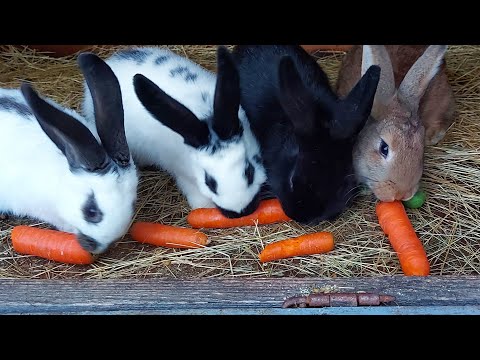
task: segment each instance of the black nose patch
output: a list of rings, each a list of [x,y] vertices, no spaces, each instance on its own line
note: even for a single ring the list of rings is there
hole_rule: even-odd
[[[260,197],[257,195],[250,203],[250,204],[245,207],[240,213],[229,210],[224,209],[218,206],[217,207],[224,216],[228,218],[237,218],[249,215],[253,213],[258,207],[260,202]]]
[[[98,242],[94,239],[88,236],[81,233],[80,232],[77,236],[79,243],[83,249],[90,252],[94,252],[98,247]]]

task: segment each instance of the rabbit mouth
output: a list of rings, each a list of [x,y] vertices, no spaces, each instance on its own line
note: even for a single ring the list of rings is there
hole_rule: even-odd
[[[394,190],[386,191],[383,189],[376,189],[375,188],[374,193],[377,199],[383,202],[403,201],[407,201],[411,199],[415,194],[415,192],[401,192]]]
[[[406,196],[405,196],[399,200],[403,201],[407,201],[411,200],[414,196],[414,192],[413,194]]]
[[[228,218],[237,218],[249,215],[253,213],[258,207],[260,199],[261,198],[257,195],[241,212],[237,212],[225,209],[217,205],[217,207],[224,216]]]

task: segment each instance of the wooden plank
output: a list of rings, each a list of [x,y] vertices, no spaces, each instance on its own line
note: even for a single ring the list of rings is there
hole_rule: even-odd
[[[363,315],[370,316],[377,315],[384,316],[391,315],[395,316],[402,315],[480,315],[480,306],[386,306],[370,307],[365,306],[361,307],[342,307],[320,308],[305,308],[291,309],[273,308],[251,309],[233,308],[211,309],[175,309],[149,310],[144,312],[128,311],[109,311],[74,313],[78,315],[136,315],[140,314],[149,315],[202,315],[206,316],[215,315],[262,315],[266,316],[279,315],[299,315],[303,316],[308,315],[343,315],[347,316],[356,315]]]
[[[124,279],[94,280],[86,279],[54,280],[0,279],[0,314],[268,314],[423,314],[480,314],[480,276],[434,276],[424,277],[388,276],[387,277],[326,279],[322,278],[263,278],[259,279],[213,278],[178,280],[152,278],[150,279]],[[327,289],[339,292],[373,292],[395,296],[396,300],[393,304],[369,307],[305,308],[282,309],[281,305],[287,297],[305,294],[315,290]]]
[[[35,309],[35,311],[28,310],[14,313],[3,313],[0,315],[110,315],[185,315],[189,316],[198,315],[202,316],[221,315],[252,315],[269,316],[280,315],[284,316],[293,315],[301,316],[314,315],[327,315],[344,316],[361,315],[368,316],[431,315],[480,315],[480,306],[386,306],[370,307],[365,306],[361,307],[343,307],[321,308],[304,308],[292,309],[272,308],[252,309],[234,308],[190,309],[186,308],[157,310],[153,309],[142,310],[118,310],[114,309],[106,310],[94,310],[78,311],[78,309],[66,311],[64,310],[58,311]]]

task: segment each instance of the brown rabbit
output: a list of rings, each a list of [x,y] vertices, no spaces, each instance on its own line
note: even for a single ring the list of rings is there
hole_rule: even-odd
[[[454,96],[445,71],[446,66],[444,56],[447,49],[447,45],[354,45],[344,57],[337,81],[337,93],[341,97],[347,94],[366,69],[373,64],[381,65],[381,74],[370,118],[360,134],[354,150],[354,164],[357,177],[371,189],[380,201],[409,200],[418,189],[423,170],[424,146],[439,143],[454,120],[455,108]]]

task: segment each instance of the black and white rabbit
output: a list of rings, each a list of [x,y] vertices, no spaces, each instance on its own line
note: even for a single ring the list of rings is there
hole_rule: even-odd
[[[127,140],[135,162],[140,166],[154,165],[167,171],[174,177],[179,188],[186,197],[191,208],[218,207],[227,217],[237,217],[249,214],[257,208],[260,189],[266,178],[259,154],[258,144],[252,134],[240,103],[240,95],[238,73],[228,50],[219,46],[217,53],[217,75],[196,63],[165,48],[155,47],[137,47],[119,51],[106,60],[119,79],[122,93],[125,115],[125,127]],[[86,89],[83,109],[87,119],[93,119],[92,102],[88,87]]]
[[[311,224],[336,218],[349,204],[356,191],[357,185],[352,164],[352,149],[358,134],[369,117],[380,74],[380,67],[371,66],[344,100],[337,97],[330,84],[327,76],[315,59],[298,45],[240,45],[235,47],[233,53],[240,77],[241,103],[249,120],[253,132],[259,140],[262,157],[267,174],[267,183],[273,196],[278,197],[286,214],[298,222]]]
[[[5,155],[0,157],[0,212],[15,216],[29,217],[43,221],[61,230],[76,234],[80,245],[86,250],[96,254],[102,253],[115,241],[126,233],[133,217],[137,191],[138,177],[136,167],[131,158],[124,131],[122,102],[118,81],[108,66],[95,55],[86,53],[79,56],[78,64],[95,98],[95,121],[89,124],[77,113],[41,96],[28,83],[22,83],[21,89],[0,89],[0,152]]]

